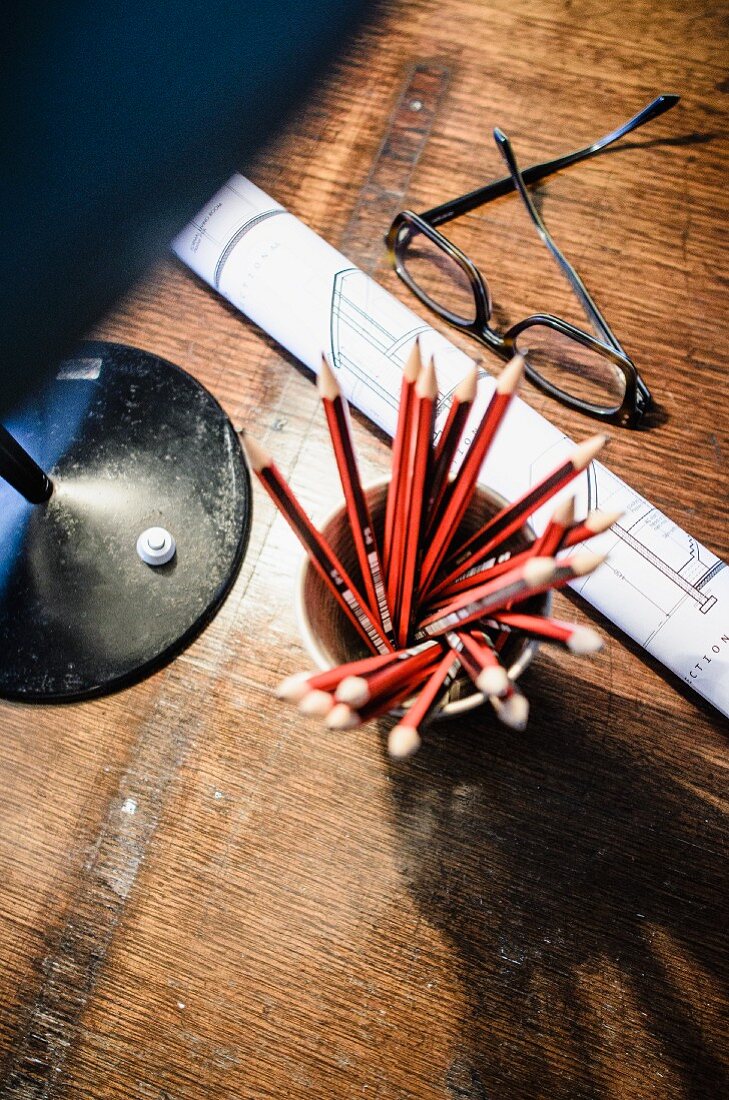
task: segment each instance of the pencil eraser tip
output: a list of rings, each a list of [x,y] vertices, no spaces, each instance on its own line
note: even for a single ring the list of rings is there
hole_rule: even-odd
[[[585,655],[595,653],[602,649],[603,645],[603,641],[599,634],[594,630],[588,627],[577,626],[570,637],[567,644],[570,651],[577,655]]]
[[[341,681],[336,690],[335,695],[337,702],[345,703],[353,707],[360,705],[368,700],[369,694],[367,682],[363,677],[357,676],[348,676]]]
[[[404,725],[396,725],[390,732],[388,739],[388,751],[391,756],[398,759],[402,759],[410,756],[420,747],[421,740],[417,729]]]
[[[523,571],[524,580],[532,587],[537,587],[546,584],[553,578],[555,570],[555,562],[553,558],[547,557],[536,557],[527,562],[524,566]]]
[[[478,676],[476,681],[476,685],[481,692],[487,696],[495,696],[500,697],[507,691],[509,683],[508,676],[505,669],[497,666],[494,666],[483,670]]]
[[[283,700],[296,703],[300,702],[309,691],[308,684],[308,673],[297,673],[286,678],[276,687],[275,692],[276,697]]]
[[[329,713],[333,705],[333,699],[332,695],[326,692],[318,690],[309,691],[299,702],[299,710],[308,716],[323,717]]]
[[[353,728],[358,724],[358,716],[346,703],[337,703],[330,711],[326,717],[325,723],[328,728],[334,730],[345,730]]]
[[[504,700],[496,699],[491,700],[500,720],[509,727],[518,731],[523,731],[526,727],[528,719],[529,709],[528,699],[523,695],[515,691],[511,696]]]

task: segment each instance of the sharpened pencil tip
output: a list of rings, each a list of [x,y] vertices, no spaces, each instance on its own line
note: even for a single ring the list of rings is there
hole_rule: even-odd
[[[586,550],[573,556],[569,560],[569,564],[575,576],[583,576],[592,572],[601,564],[605,561],[607,554],[600,554]]]
[[[359,724],[359,718],[356,712],[345,703],[337,703],[331,710],[326,717],[325,724],[329,729],[342,731],[353,728]]]
[[[472,404],[476,397],[478,380],[478,367],[476,363],[472,363],[466,374],[454,391],[454,397],[461,404]]]
[[[388,739],[388,752],[393,758],[402,759],[408,757],[415,753],[420,746],[421,740],[417,729],[409,726],[400,724],[395,726],[390,732]]]
[[[438,396],[438,386],[435,368],[434,358],[432,356],[421,372],[415,386],[415,391],[418,397],[433,400]]]
[[[608,437],[602,433],[598,433],[577,446],[570,457],[571,462],[576,470],[584,470],[608,442]]]
[[[567,642],[567,646],[571,652],[577,655],[586,655],[595,653],[602,649],[603,645],[603,641],[599,634],[591,628],[584,626],[577,626]]]
[[[309,691],[308,683],[309,673],[302,672],[290,676],[286,678],[279,684],[275,690],[275,694],[277,698],[291,702],[298,703]]]
[[[573,524],[575,512],[575,497],[571,496],[558,504],[553,514],[552,519],[554,522],[566,528]]]
[[[525,581],[532,587],[537,587],[548,583],[554,576],[556,565],[554,558],[548,557],[535,557],[528,561],[523,568],[523,576]]]
[[[322,354],[320,371],[317,378],[317,388],[321,397],[332,401],[336,399],[341,393],[338,383],[331,366],[325,354]]]
[[[417,338],[414,343],[407,360],[403,372],[403,380],[414,383],[420,374],[422,367],[419,338]]]
[[[527,724],[529,712],[529,703],[525,696],[516,691],[506,699],[491,698],[491,702],[500,721],[511,728],[520,731],[525,730]]]
[[[499,376],[496,383],[496,392],[500,394],[513,394],[517,390],[523,375],[525,363],[523,356],[517,353],[506,365]]]
[[[318,690],[312,690],[305,695],[299,703],[299,708],[301,712],[308,716],[323,717],[330,713],[334,702],[332,695],[326,692]]]
[[[476,679],[476,685],[479,691],[488,697],[493,696],[500,697],[505,694],[508,689],[509,683],[507,672],[504,668],[496,666],[483,669]]]
[[[273,463],[271,457],[265,450],[256,440],[246,433],[241,438],[241,442],[244,453],[252,470],[258,472]]]
[[[585,521],[585,526],[596,535],[607,530],[620,520],[624,514],[622,511],[617,511],[604,513],[596,510],[589,513]]]

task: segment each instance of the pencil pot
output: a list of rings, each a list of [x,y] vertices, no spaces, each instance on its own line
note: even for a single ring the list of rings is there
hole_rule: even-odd
[[[299,573],[296,597],[296,613],[304,645],[318,668],[327,669],[369,655],[360,637],[332,597],[328,587],[306,557]],[[320,525],[321,532],[352,579],[361,590],[362,580],[346,507],[342,502]],[[493,491],[478,486],[471,504],[460,526],[457,541],[466,539],[508,503]],[[482,704],[486,699],[464,674],[456,678],[435,717],[453,717]],[[512,681],[518,678],[531,661],[537,648],[537,642],[517,633],[509,636],[499,655]],[[389,479],[369,485],[365,490],[378,543],[381,547]],[[525,524],[499,548],[499,553],[523,549],[534,540],[534,530]],[[551,591],[525,601],[522,608],[533,614],[548,614],[551,607]],[[403,714],[403,708],[392,713]]]

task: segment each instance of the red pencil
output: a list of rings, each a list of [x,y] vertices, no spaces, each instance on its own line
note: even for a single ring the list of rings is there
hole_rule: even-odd
[[[357,675],[362,671],[367,671],[371,668],[380,667],[397,657],[398,653],[387,653],[363,658],[320,672],[302,672],[286,677],[275,690],[276,697],[287,701],[297,703],[311,690],[333,691],[341,679],[348,675]]]
[[[407,649],[357,659],[319,672],[303,671],[286,677],[275,690],[276,697],[296,704],[312,690],[334,691],[339,683],[348,676],[357,676],[410,656],[435,643],[425,642]]]
[[[605,559],[606,555],[584,551],[559,561],[552,558],[531,558],[513,571],[469,593],[456,597],[453,603],[436,611],[419,625],[418,637],[437,637],[447,630],[484,618],[513,604],[542,593],[550,588],[563,587],[571,581],[594,571]]]
[[[444,588],[429,602],[429,607],[445,606],[452,596],[479,586],[521,564],[533,553],[531,547],[516,553],[504,551],[492,557],[482,564],[474,566]],[[594,509],[583,521],[573,524],[565,533],[559,549],[572,548],[607,530],[622,516],[621,512],[602,513]]]
[[[557,642],[566,646],[571,652],[581,655],[598,652],[602,647],[603,643],[599,634],[590,627],[549,618],[521,613],[507,612],[496,612],[486,621],[485,625],[510,633],[514,631],[544,640]]]
[[[465,631],[450,631],[444,636],[450,647],[458,656],[462,666],[478,691],[487,696],[504,694],[508,688],[508,675],[493,651],[492,652],[493,663],[489,663],[489,659],[484,657],[483,651],[476,644],[472,636]]]
[[[562,544],[567,532],[574,523],[575,499],[572,495],[558,504],[543,533],[536,538],[530,549],[535,556],[549,556],[555,554]]]
[[[413,677],[413,666],[403,673],[396,670],[407,665],[409,661],[428,649],[438,651],[437,643],[433,642],[379,657],[348,664],[308,678],[304,685],[294,683],[289,686],[290,697],[299,704],[299,710],[310,716],[327,716],[338,703],[345,701],[354,706],[352,699],[347,698],[346,685],[350,685],[348,694],[352,694],[352,684],[368,683],[367,677],[390,674],[390,678],[396,687],[399,682]],[[359,666],[357,675],[351,671],[355,666]],[[345,687],[345,699],[340,693]]]
[[[494,393],[454,479],[448,486],[445,494],[442,515],[424,556],[421,574],[420,593],[427,593],[471,500],[480,471],[492,442],[503,419],[523,374],[525,360],[517,354],[506,366],[497,380]]]
[[[419,728],[432,713],[453,682],[461,666],[459,657],[449,650],[441,659],[418,695],[399,722],[390,732],[388,740],[388,750],[393,757],[400,758],[408,756],[417,750],[421,742]]]
[[[522,731],[526,728],[529,712],[529,704],[527,699],[516,685],[510,679],[507,691],[503,697],[491,696],[489,700],[497,716],[502,723],[518,731]]]
[[[447,419],[435,448],[433,468],[430,480],[427,515],[426,538],[434,531],[437,525],[448,483],[448,476],[454,460],[476,396],[478,379],[478,366],[474,363],[455,390]]]
[[[595,435],[575,449],[568,459],[516,501],[499,512],[452,553],[447,562],[447,572],[432,589],[431,596],[439,593],[473,566],[482,562],[485,556],[521,526],[528,517],[587,467],[608,440],[604,435]]]
[[[482,618],[492,612],[502,608],[511,601],[523,599],[546,590],[551,584],[557,572],[557,563],[551,558],[532,558],[508,573],[472,592],[464,593],[447,606],[436,611],[419,624],[423,637],[434,637]]]
[[[386,597],[370,510],[362,488],[348,418],[348,406],[326,357],[322,354],[322,361],[317,383],[325,412],[346,504],[352,537],[358,560],[367,598],[367,609],[372,619],[380,625],[387,636],[392,636],[392,625]]]
[[[570,497],[558,505],[548,523],[542,535],[538,536],[529,548],[529,550],[533,556],[553,556],[558,550],[567,530],[574,520],[574,497]],[[506,604],[507,609],[512,605]]]
[[[425,497],[429,471],[432,465],[432,442],[435,407],[438,391],[434,363],[432,358],[421,372],[416,384],[411,419],[411,437],[405,500],[407,506],[404,510],[403,517],[402,561],[400,565],[393,560],[393,572],[399,579],[394,615],[397,641],[401,647],[406,644],[411,624],[417,590],[416,574],[422,542]]]
[[[562,544],[561,549],[573,547],[606,531],[622,517],[623,511],[617,511],[604,513],[594,509],[588,515],[585,520],[574,524],[566,534]]]
[[[389,695],[405,681],[411,681],[418,672],[437,660],[440,648],[435,642],[429,646],[420,647],[419,651],[396,661],[391,662],[385,667],[355,676],[349,676],[342,680],[336,689],[335,698],[337,702],[344,702],[356,710],[382,696]]]
[[[468,636],[463,632],[446,635],[453,640],[453,645],[458,653],[461,664],[477,687],[487,696],[497,716],[502,723],[515,729],[522,730],[526,727],[529,710],[528,701],[506,674],[505,683],[501,683],[499,692],[490,693],[478,684],[485,682],[478,663],[463,643]]]
[[[358,709],[354,709],[345,703],[336,703],[327,716],[326,723],[328,728],[338,730],[352,729],[367,723],[399,706],[412,696],[429,676],[431,665],[418,670],[412,677],[400,682],[397,687],[387,694],[380,695]]]
[[[456,631],[455,635],[476,665],[478,672],[475,683],[479,691],[488,696],[494,695],[501,696],[507,691],[509,681],[507,672],[500,660],[490,639],[484,634],[479,634],[480,641],[473,633],[466,631]]]
[[[556,567],[551,587],[562,588],[573,580],[591,573],[606,560],[607,554],[599,554],[588,550],[584,550],[556,561]]]
[[[479,666],[469,653],[460,637],[454,632],[448,632],[444,637],[453,653],[457,655],[460,665],[475,686],[481,670]]]
[[[402,377],[397,425],[393,441],[391,464],[391,477],[387,496],[383,543],[383,563],[385,575],[389,584],[390,557],[395,530],[395,522],[397,513],[399,488],[404,469],[403,449],[409,437],[409,422],[415,384],[422,368],[419,339],[416,339],[411,350],[403,371]]]
[[[314,527],[272,459],[258,443],[247,435],[243,440],[244,449],[250,465],[268,493],[307,551],[311,561],[344,613],[371,650],[382,653],[392,651],[393,647],[367,613],[365,603],[343,566],[326,541]]]

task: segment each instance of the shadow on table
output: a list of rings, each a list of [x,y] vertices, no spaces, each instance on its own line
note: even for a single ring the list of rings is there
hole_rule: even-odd
[[[468,720],[434,725],[414,760],[390,766],[401,869],[421,913],[454,945],[472,1010],[461,1049],[445,1082],[457,1100],[608,1096],[604,1082],[612,1080],[612,1095],[708,1098],[728,1094],[716,1005],[726,996],[726,906],[729,895],[725,833],[720,812],[701,792],[717,788],[709,759],[677,749],[671,759],[674,724],[667,710],[618,700],[597,688],[559,679],[545,654],[524,683],[534,708],[527,733],[517,734],[498,726],[484,709]],[[645,730],[644,744],[621,739],[622,728]],[[660,737],[661,755],[646,756]]]

